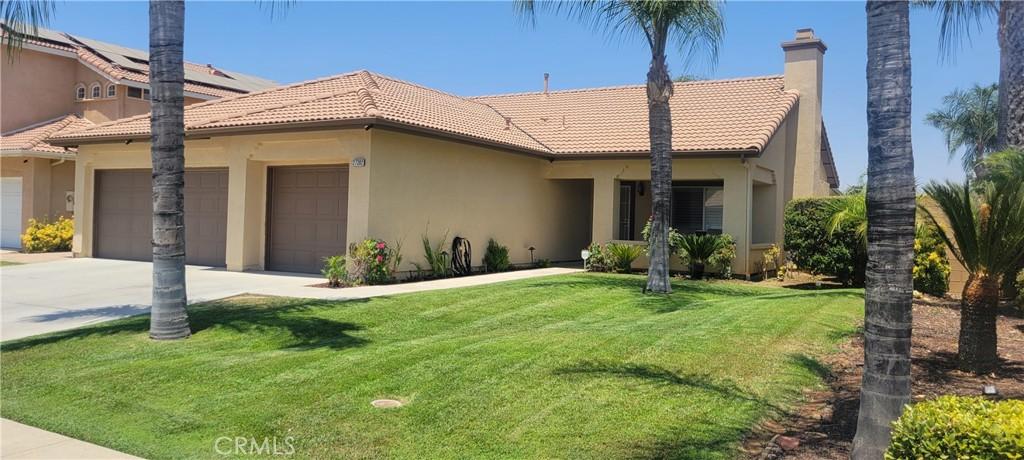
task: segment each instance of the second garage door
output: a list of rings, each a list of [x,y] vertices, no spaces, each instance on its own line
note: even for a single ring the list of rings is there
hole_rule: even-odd
[[[304,166],[300,167],[270,167],[270,182],[269,211],[267,230],[267,270],[314,273],[318,273],[322,267],[324,257],[345,253],[346,247],[347,209],[348,195],[348,166]]]
[[[94,252],[97,257],[146,261],[151,260],[152,216],[152,195],[151,174],[150,170],[98,170],[95,177],[94,234]],[[187,170],[185,180],[186,263],[213,266],[224,266],[225,260],[228,177],[226,169]]]

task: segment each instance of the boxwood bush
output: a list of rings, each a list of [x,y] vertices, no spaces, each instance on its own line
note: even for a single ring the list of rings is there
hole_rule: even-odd
[[[793,199],[787,206],[785,212],[785,248],[788,252],[788,258],[801,269],[816,274],[837,277],[842,283],[862,285],[864,272],[866,265],[866,255],[859,251],[859,242],[852,227],[841,229],[830,236],[828,230],[831,213],[828,201],[835,198],[813,198]]]
[[[1024,459],[1024,401],[1018,400],[993,401],[980,397],[944,396],[936,399],[908,406],[903,415],[893,425],[891,444],[885,455],[885,459]]]

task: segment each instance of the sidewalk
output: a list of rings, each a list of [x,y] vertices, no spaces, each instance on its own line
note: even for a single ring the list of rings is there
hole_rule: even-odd
[[[66,459],[70,460],[87,459],[135,459],[139,458],[109,449],[5,419],[0,419],[0,458],[7,459]]]
[[[0,261],[16,264],[26,264],[48,262],[72,258],[72,252],[35,253],[22,253],[15,250],[5,249],[0,249]]]

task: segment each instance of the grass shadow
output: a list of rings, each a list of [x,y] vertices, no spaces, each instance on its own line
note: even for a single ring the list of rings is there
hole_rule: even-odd
[[[227,299],[188,306],[188,313],[193,336],[201,336],[204,332],[220,329],[227,329],[243,334],[253,331],[281,331],[289,337],[278,345],[284,349],[305,349],[320,348],[341,349],[365,345],[367,340],[349,334],[363,329],[359,325],[315,316],[315,310],[331,307],[338,307],[355,302],[365,302],[369,299],[359,299],[342,302],[300,299],[280,299],[256,297],[248,297],[244,299]],[[0,344],[0,351],[9,352],[50,344],[90,337],[146,333],[149,329],[150,315],[139,315],[131,317],[63,331],[20,339]]]

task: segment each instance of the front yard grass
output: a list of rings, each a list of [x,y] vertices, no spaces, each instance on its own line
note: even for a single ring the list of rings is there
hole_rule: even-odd
[[[816,359],[853,331],[862,318],[862,293],[857,290],[806,291],[726,283],[675,281],[672,296],[641,295],[642,276],[581,274],[530,279],[486,286],[344,302],[245,297],[190,307],[194,336],[183,342],[157,343],[147,339],[148,317],[138,317],[2,344],[2,416],[148,458],[220,457],[214,442],[221,436],[277,440],[280,449],[291,436],[295,458],[553,458],[622,458],[626,457],[729,458],[736,454],[739,440],[761,419],[779,414],[800,397],[802,388],[819,385],[824,369]],[[383,397],[405,402],[398,409],[376,409],[369,402]]]

